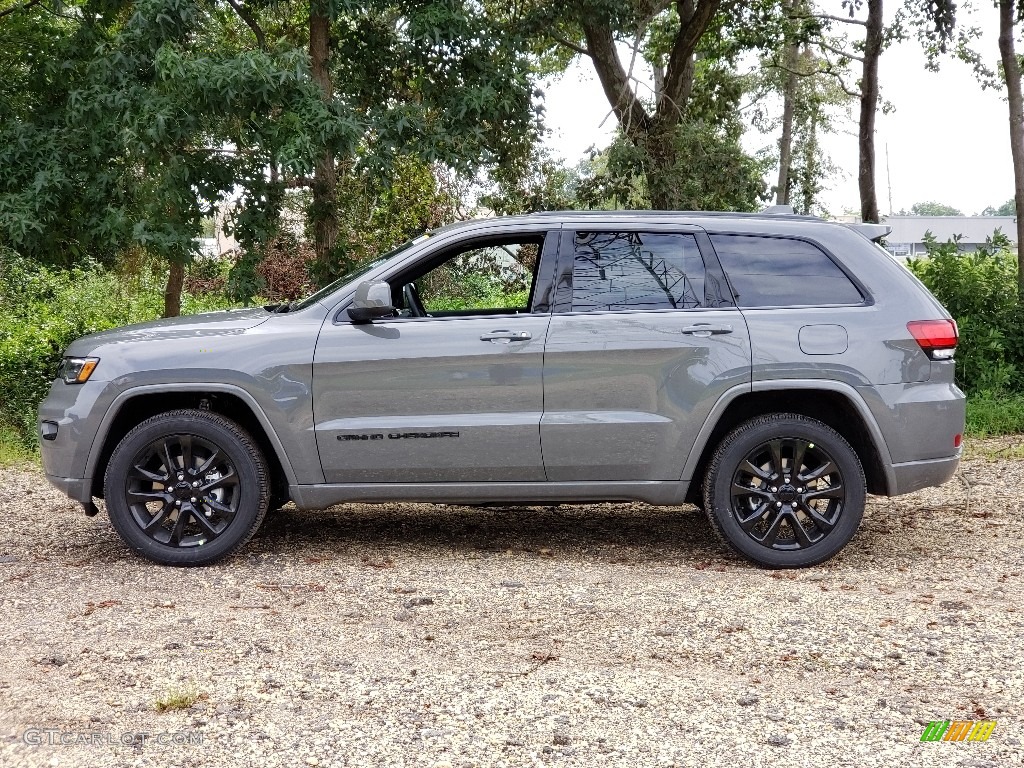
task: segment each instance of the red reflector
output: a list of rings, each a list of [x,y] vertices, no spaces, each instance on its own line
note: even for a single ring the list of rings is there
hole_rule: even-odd
[[[962,442],[962,434],[958,433],[954,438],[954,447],[956,448],[960,447],[960,446]]]
[[[908,330],[920,346],[926,352],[939,349],[952,349],[956,347],[958,338],[958,329],[954,320],[941,320],[911,321],[907,323]]]

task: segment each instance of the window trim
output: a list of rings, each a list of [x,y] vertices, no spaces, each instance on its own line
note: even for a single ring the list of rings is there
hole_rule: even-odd
[[[717,230],[706,232],[708,239],[708,246],[715,252],[715,256],[721,266],[737,308],[746,311],[755,311],[773,309],[804,309],[858,307],[873,306],[875,302],[873,297],[861,280],[846,267],[828,248],[818,241],[805,236],[797,235],[752,232],[747,231]],[[779,304],[744,307],[737,298],[740,294],[736,290],[714,247],[713,238],[716,236],[729,236],[752,237],[766,239],[799,241],[811,245],[827,257],[833,264],[851,283],[863,298],[860,302],[846,303]]]
[[[483,314],[448,315],[433,317],[389,317],[377,319],[374,323],[393,322],[440,321],[487,317],[502,318],[551,314],[550,299],[552,291],[554,271],[557,262],[559,235],[559,227],[547,224],[536,228],[481,232],[456,241],[444,243],[394,272],[386,273],[375,279],[388,282],[394,292],[396,285],[407,283],[409,274],[423,275],[455,256],[452,251],[463,252],[487,243],[521,241],[541,238],[541,244],[537,268],[533,279],[527,312],[511,309],[507,312],[495,312]],[[354,296],[335,312],[334,325],[352,323],[347,311]]]

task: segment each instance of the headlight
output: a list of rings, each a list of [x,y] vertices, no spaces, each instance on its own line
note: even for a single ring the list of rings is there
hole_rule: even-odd
[[[99,361],[99,358],[87,357],[64,357],[61,362],[58,369],[57,376],[62,379],[67,384],[78,384],[85,383],[90,377]]]

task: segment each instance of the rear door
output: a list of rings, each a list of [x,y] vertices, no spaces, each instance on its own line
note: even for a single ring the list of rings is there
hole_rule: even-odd
[[[867,291],[816,242],[802,237],[745,233],[712,232],[709,237],[734,291],[751,336],[753,382],[772,381],[783,379],[825,379],[843,381],[853,386],[927,379],[927,361],[910,338],[905,349],[898,340],[889,341],[893,324],[888,314],[870,300]],[[871,380],[864,376],[865,369],[872,374]]]
[[[547,479],[553,481],[677,481],[690,450],[713,405],[727,389],[750,382],[750,344],[744,319],[735,306],[706,234],[696,226],[656,224],[597,228],[587,224],[564,225],[560,247],[552,319],[545,351],[544,376],[545,408],[540,430]]]

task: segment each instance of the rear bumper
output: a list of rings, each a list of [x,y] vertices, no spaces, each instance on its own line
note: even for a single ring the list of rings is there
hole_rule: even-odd
[[[959,452],[955,456],[943,458],[907,462],[891,465],[890,496],[909,493],[923,488],[941,485],[949,480],[956,473],[961,457]]]
[[[69,478],[46,474],[46,478],[49,483],[66,495],[72,499],[79,502],[88,502],[92,500],[91,487],[92,483],[90,478]]]

